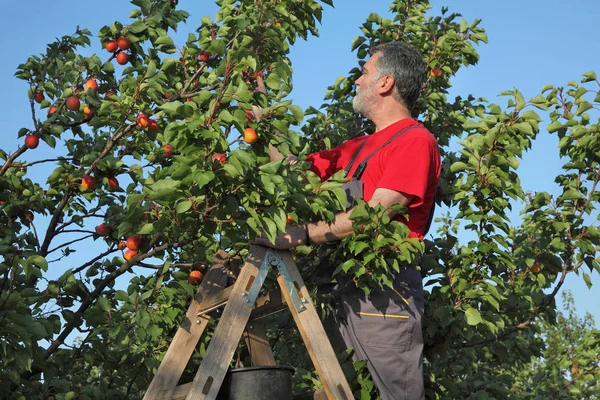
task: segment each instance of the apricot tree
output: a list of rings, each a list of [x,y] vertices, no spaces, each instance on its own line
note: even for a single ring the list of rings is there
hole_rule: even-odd
[[[292,167],[285,161],[270,162],[267,153],[269,143],[285,154],[305,155],[373,129],[373,125],[354,114],[350,105],[358,67],[329,87],[323,107],[303,110],[289,99],[293,89],[289,50],[296,40],[316,33],[326,0],[219,0],[216,18],[205,17],[184,43],[175,43],[170,35],[189,15],[172,0],[135,0],[129,23],[113,22],[94,36],[83,28],[50,44],[45,54],[31,57],[19,66],[16,76],[28,83],[32,120],[17,133],[25,143],[16,150],[0,150],[0,312],[2,349],[0,383],[16,398],[61,398],[140,397],[147,387],[193,295],[200,274],[219,249],[242,258],[247,253],[249,240],[262,231],[271,239],[290,222],[329,220],[346,204],[342,173],[323,183],[301,162]],[[600,271],[596,251],[600,234],[592,217],[598,201],[598,124],[591,118],[600,100],[595,94],[599,83],[593,71],[561,88],[549,85],[528,101],[517,89],[505,93],[507,105],[490,104],[475,97],[447,99],[452,77],[462,67],[478,63],[475,44],[488,40],[478,21],[470,23],[445,9],[431,17],[427,0],[393,0],[393,21],[372,14],[361,28],[363,33],[351,43],[361,64],[369,48],[383,41],[404,40],[420,50],[431,69],[416,114],[436,136],[444,154],[444,173],[436,202],[447,211],[433,237],[423,243],[407,238],[406,226],[390,221],[384,212],[360,204],[353,212],[357,232],[334,246],[298,247],[296,255],[308,285],[317,285],[316,271],[349,275],[365,290],[389,282],[388,270],[411,262],[419,266],[428,283],[425,326],[427,394],[433,398],[458,398],[472,395],[504,398],[519,384],[513,372],[544,347],[534,333],[555,318],[554,298],[569,273],[581,274],[592,285],[584,268]],[[558,195],[526,192],[518,180],[519,160],[540,134],[557,134],[565,172],[556,178]],[[299,338],[288,329],[290,318],[276,317],[267,326],[278,361],[298,367],[297,388],[311,389],[318,385]],[[377,396],[362,364],[343,366],[361,398]],[[38,139],[61,152],[57,158],[25,162],[19,158],[36,147]],[[84,243],[94,250],[83,264],[72,265],[74,246]],[[45,183],[29,179],[28,171],[38,165],[50,166]],[[523,221],[511,221],[506,213],[519,201],[524,202]],[[192,361],[197,367],[211,332],[201,341]],[[66,270],[58,279],[47,279],[50,268]],[[87,58],[79,54],[85,45],[97,51]],[[259,123],[251,112],[253,106],[264,109]],[[459,240],[459,224],[473,239]],[[257,89],[257,77],[264,79],[267,93]],[[545,132],[540,131],[542,116],[551,120]],[[459,150],[449,146],[457,138],[461,140]],[[326,311],[326,300],[317,299]]]

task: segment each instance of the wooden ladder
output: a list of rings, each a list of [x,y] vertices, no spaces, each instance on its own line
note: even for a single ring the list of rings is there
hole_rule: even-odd
[[[352,400],[353,396],[296,265],[290,252],[270,249],[255,244],[250,249],[244,264],[232,262],[226,252],[220,251],[204,279],[158,369],[145,395],[143,400],[160,399],[212,400],[216,398],[243,333],[251,353],[251,361],[254,366],[264,366],[275,365],[275,360],[260,318],[286,304],[293,317],[323,386],[323,390],[316,392],[313,399]],[[209,312],[223,306],[225,307],[193,382],[176,386],[210,318]],[[271,267],[279,269],[277,279],[280,289],[260,296],[260,290]],[[234,285],[227,286],[229,274],[238,274]]]

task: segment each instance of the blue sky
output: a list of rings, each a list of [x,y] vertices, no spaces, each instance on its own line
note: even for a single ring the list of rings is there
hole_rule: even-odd
[[[451,12],[460,12],[469,22],[478,17],[488,34],[489,44],[477,47],[482,59],[477,66],[462,70],[453,79],[452,95],[474,95],[505,106],[506,98],[496,97],[499,92],[516,87],[524,93],[526,99],[535,96],[545,84],[564,85],[571,80],[579,81],[583,73],[600,67],[596,27],[600,18],[600,3],[593,0],[530,0],[526,1],[434,0],[432,12],[438,13],[442,6],[449,5]],[[91,7],[87,1],[63,0],[41,6],[39,0],[3,1],[0,7],[0,42],[4,57],[0,67],[0,84],[3,94],[0,98],[0,108],[3,112],[1,149],[12,152],[23,142],[17,138],[17,130],[32,125],[27,95],[27,85],[13,76],[17,66],[30,55],[44,52],[46,44],[54,38],[73,33],[77,25],[96,34],[101,27],[117,20],[125,22],[133,6],[125,0],[106,0]],[[356,66],[357,59],[350,49],[351,40],[360,33],[359,27],[372,11],[386,17],[391,1],[335,0],[335,8],[325,7],[319,38],[311,38],[307,41],[298,41],[291,51],[295,90],[290,97],[303,108],[320,105],[327,86]],[[528,190],[556,192],[554,177],[561,173],[556,137],[545,134],[535,143],[533,150],[526,154],[519,170],[523,186]],[[595,288],[589,290],[580,277],[570,274],[564,287],[572,290],[579,315],[589,312],[594,315],[598,327],[600,318],[600,296]],[[187,24],[181,26],[175,41],[179,44],[183,43],[188,31],[194,31],[203,15],[215,16],[216,7],[212,1],[179,0],[179,6],[192,14]],[[37,159],[52,155],[43,141],[35,152],[26,153]],[[29,170],[32,178],[48,176],[42,168]],[[94,39],[90,51],[106,55]],[[595,272],[591,279],[599,286],[600,278]],[[71,267],[52,264],[56,269]],[[35,220],[43,225],[43,217]]]

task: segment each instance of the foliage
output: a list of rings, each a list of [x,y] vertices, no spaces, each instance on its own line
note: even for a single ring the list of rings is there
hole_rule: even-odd
[[[595,327],[595,321],[589,313],[582,319],[577,317],[573,298],[570,291],[562,294],[565,313],[558,312],[557,324],[541,323],[538,336],[544,340],[546,346],[541,357],[532,357],[531,361],[520,370],[511,372],[518,378],[510,392],[516,397],[526,399],[594,399],[600,397],[599,383],[600,377],[600,359],[598,355],[598,349],[600,345],[600,332]]]
[[[289,48],[298,39],[318,34],[316,26],[329,0],[219,0],[216,18],[205,17],[184,44],[175,44],[169,34],[189,16],[171,0],[135,0],[129,23],[115,22],[102,28],[95,38],[84,28],[49,45],[45,54],[31,57],[19,66],[16,76],[28,82],[32,120],[17,135],[33,134],[61,153],[55,159],[24,162],[18,158],[29,149],[24,145],[11,154],[0,149],[0,300],[1,341],[0,382],[16,398],[70,398],[140,397],[150,382],[195,290],[188,280],[188,272],[212,260],[219,249],[244,257],[249,239],[262,230],[271,239],[284,228],[289,215],[295,222],[330,220],[346,203],[342,173],[323,183],[303,162],[292,168],[286,161],[268,162],[268,144],[301,157],[373,129],[372,124],[355,115],[351,108],[352,86],[361,69],[355,68],[328,88],[322,107],[303,110],[288,99],[293,89]],[[383,210],[360,204],[352,213],[357,232],[334,246],[299,247],[296,254],[309,287],[348,275],[364,290],[388,283],[387,269],[417,263],[427,283],[425,325],[427,396],[433,398],[506,398],[518,391],[549,391],[551,386],[529,386],[516,372],[530,365],[553,335],[539,336],[540,327],[549,330],[555,320],[555,296],[570,273],[582,274],[591,287],[591,278],[583,269],[600,271],[597,255],[599,234],[594,214],[599,199],[598,121],[592,120],[600,98],[594,97],[599,83],[593,71],[561,88],[549,85],[529,101],[516,89],[502,93],[509,99],[505,107],[474,97],[447,99],[452,77],[460,68],[477,64],[476,44],[488,41],[477,20],[470,23],[446,9],[432,16],[427,0],[393,0],[393,21],[372,13],[351,45],[362,65],[371,46],[394,39],[406,41],[421,51],[431,71],[439,66],[442,75],[429,74],[415,113],[438,139],[445,161],[437,201],[448,208],[436,235],[422,243],[407,238],[406,226],[390,222]],[[519,161],[541,133],[542,115],[551,120],[545,131],[559,136],[564,173],[556,178],[558,195],[526,192],[518,178]],[[319,383],[288,316],[269,319],[269,332],[278,361],[300,367],[298,388],[315,388]],[[376,396],[363,364],[352,364],[345,354],[341,357],[359,398]],[[142,235],[141,247],[130,261],[123,260],[118,243],[134,235]],[[73,265],[73,254],[80,243],[100,251],[80,265]],[[132,48],[109,54],[100,47],[120,37],[128,38]],[[51,162],[46,182],[34,182],[28,176],[30,168]],[[567,385],[583,392],[590,379],[584,369],[594,361],[580,355],[581,383]],[[211,332],[199,344],[184,380],[203,357]],[[249,146],[239,136],[248,125],[257,130],[259,141]],[[596,333],[586,324],[580,327],[590,339],[582,344],[588,352]],[[247,114],[254,105],[265,109],[260,123]],[[510,211],[522,202],[522,221],[510,221]],[[104,221],[112,230],[103,237],[92,228]],[[157,128],[140,127],[140,113],[151,118]],[[80,109],[70,110],[65,102],[73,95],[81,101]],[[258,74],[266,80],[267,94],[255,90]],[[48,269],[66,269],[61,278],[50,280]],[[89,58],[79,55],[84,45],[99,50]],[[94,176],[96,188],[84,189],[81,179]],[[122,52],[130,56],[124,67],[113,63]],[[89,78],[98,81],[98,91],[83,86]],[[46,97],[36,106],[36,92]],[[449,144],[460,141],[458,152]],[[109,183],[118,176],[120,187]],[[565,363],[557,354],[556,365]]]

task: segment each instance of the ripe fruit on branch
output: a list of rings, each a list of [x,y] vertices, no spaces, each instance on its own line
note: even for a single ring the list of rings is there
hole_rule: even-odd
[[[91,190],[95,189],[96,185],[96,179],[93,177],[88,175],[83,177],[82,180],[81,184],[84,190]]]
[[[119,187],[119,183],[117,179],[118,178],[113,177],[109,177],[111,178],[108,178],[108,183],[111,188],[115,188]]]
[[[255,143],[258,139],[256,132],[253,128],[249,127],[244,129],[244,140],[246,143],[251,144]]]
[[[138,251],[129,249],[130,250],[125,251],[124,256],[125,260],[129,261],[130,260],[138,253],[136,252]]]
[[[436,78],[441,76],[442,75],[442,71],[440,67],[438,66],[436,66],[432,69],[431,69],[430,73],[432,77],[436,77]]]
[[[58,108],[54,106],[51,106],[48,111],[48,116],[50,116],[56,112],[57,110],[58,112]]]
[[[121,65],[125,65],[128,61],[129,57],[127,53],[121,52],[116,56],[116,59],[117,63]]]
[[[117,99],[113,99],[112,96],[117,96],[117,92],[116,91],[111,89],[112,90],[108,90],[105,94],[105,99],[109,101],[114,101]]]
[[[201,283],[202,282],[203,276],[202,272],[201,272],[197,270],[193,270],[195,271],[191,271],[188,277],[188,282],[192,285],[197,285]]]
[[[286,224],[291,225],[289,224],[293,224],[295,223],[294,219],[290,216],[288,215],[286,219]]]
[[[74,111],[79,111],[80,105],[80,100],[75,96],[71,96],[67,98],[66,103],[66,107],[71,110]]]
[[[97,234],[101,236],[106,236],[110,233],[111,229],[111,225],[107,224],[104,223],[97,226],[96,229]]]
[[[118,48],[118,44],[117,41],[113,40],[109,40],[105,45],[106,50],[111,53],[112,53],[116,52]]]
[[[128,238],[126,242],[126,245],[130,250],[137,251],[142,241],[142,236],[140,235],[133,235]]]
[[[254,117],[253,112],[249,110],[245,110],[245,112],[247,116],[248,122],[249,122],[253,121]]]
[[[210,58],[210,53],[206,51],[202,51],[198,57],[199,60],[203,62],[208,62]]]
[[[148,127],[150,131],[155,132],[157,132],[159,130],[159,126],[156,120],[153,120],[151,119]]]
[[[119,250],[124,250],[126,247],[126,243],[124,242],[119,242],[118,246],[117,246]]]
[[[173,156],[174,155],[173,151],[173,147],[171,145],[167,144],[162,148],[164,148],[165,154],[166,157],[169,158]]]
[[[93,113],[89,106],[85,105],[83,109],[84,114],[86,117],[90,117],[93,116]]]
[[[25,214],[25,219],[30,222],[33,222],[34,218],[34,214],[30,211],[27,211]]]
[[[92,89],[92,91],[97,92],[98,88],[98,84],[97,84],[96,80],[92,79],[88,79],[90,80],[87,80],[84,87],[85,87],[85,90]]]
[[[144,129],[148,127],[150,125],[150,121],[149,117],[145,114],[144,113],[140,113],[136,118],[137,125],[142,128]]]
[[[226,155],[223,153],[214,153],[211,158],[212,161],[218,161],[223,164],[224,163],[226,162]]]
[[[34,134],[27,134],[25,138],[25,146],[29,149],[35,149],[39,144],[39,137]]]
[[[541,267],[536,263],[534,263],[531,267],[531,271],[535,274],[537,274],[541,271]]]
[[[36,91],[34,95],[34,98],[35,102],[40,103],[44,100],[44,95],[41,91],[37,90]]]
[[[118,46],[121,50],[128,50],[130,47],[130,42],[128,38],[120,37],[117,42]]]

